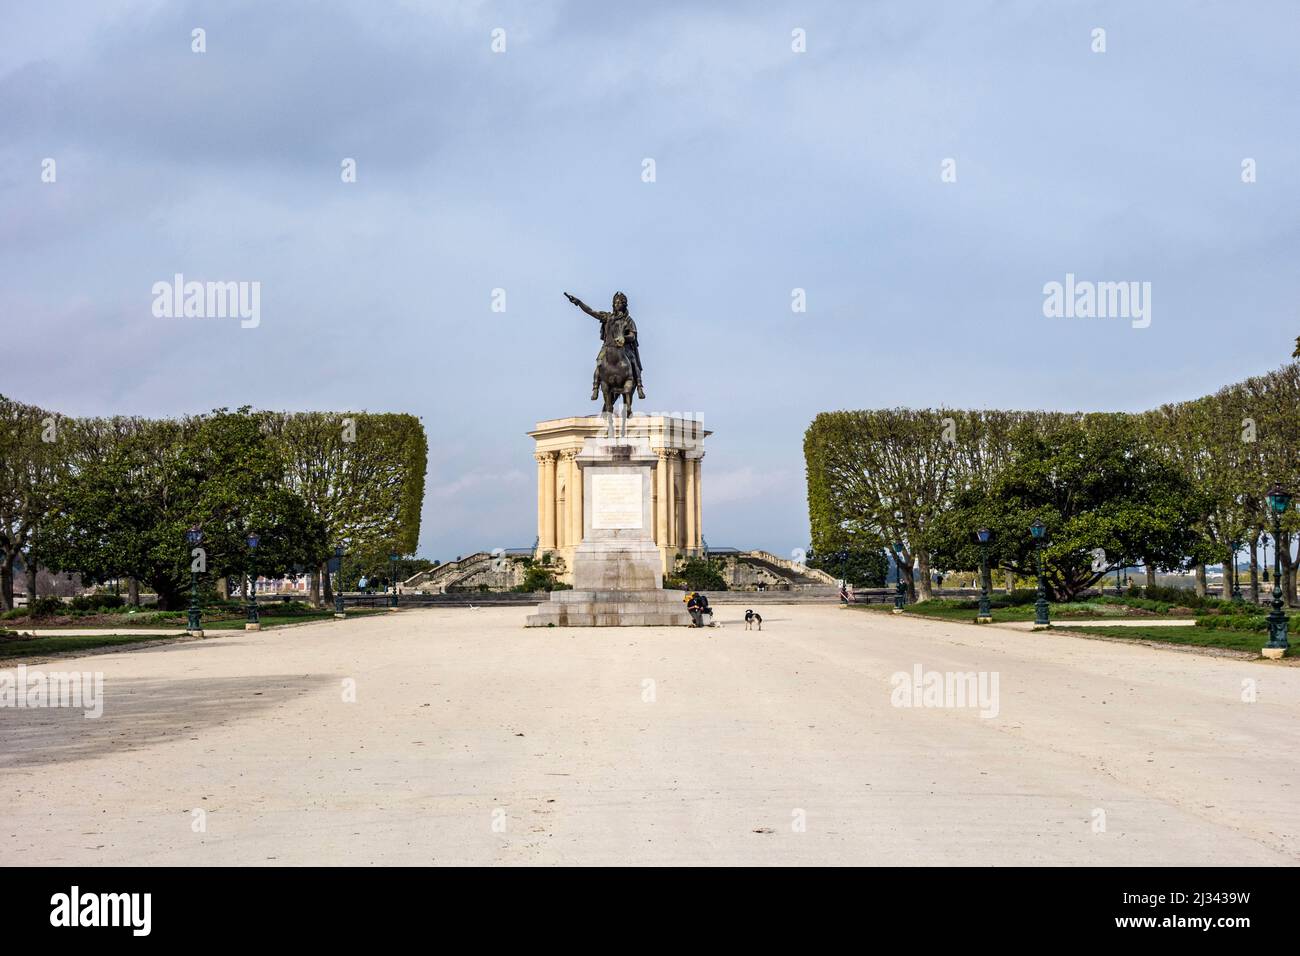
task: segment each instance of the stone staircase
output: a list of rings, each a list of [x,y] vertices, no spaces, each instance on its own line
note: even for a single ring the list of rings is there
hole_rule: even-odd
[[[508,591],[524,582],[525,571],[524,562],[513,555],[487,552],[477,552],[414,575],[400,584],[400,593],[434,593],[473,592],[485,586],[492,592]]]

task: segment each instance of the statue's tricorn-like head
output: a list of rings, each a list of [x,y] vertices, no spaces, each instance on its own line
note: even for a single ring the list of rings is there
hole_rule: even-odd
[[[612,306],[615,313],[627,311],[627,297],[621,292],[616,292],[613,297]]]

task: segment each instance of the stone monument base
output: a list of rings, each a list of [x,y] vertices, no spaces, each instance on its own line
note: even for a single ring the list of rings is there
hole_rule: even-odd
[[[537,613],[527,617],[526,626],[610,627],[627,626],[683,626],[691,624],[681,591],[662,590],[662,557],[650,531],[653,519],[652,467],[659,457],[645,437],[617,440],[588,436],[574,461],[581,468],[584,535],[573,551],[573,589],[552,591],[549,601],[538,606]]]
[[[551,601],[538,605],[537,613],[527,616],[526,627],[688,626],[692,623],[684,601],[685,592],[669,590],[646,591],[592,590],[559,590],[551,592]]]

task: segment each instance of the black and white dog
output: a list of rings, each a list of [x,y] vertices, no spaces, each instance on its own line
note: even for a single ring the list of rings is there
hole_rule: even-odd
[[[745,616],[745,630],[751,630],[755,624],[758,630],[762,630],[762,616],[751,609],[747,609]]]

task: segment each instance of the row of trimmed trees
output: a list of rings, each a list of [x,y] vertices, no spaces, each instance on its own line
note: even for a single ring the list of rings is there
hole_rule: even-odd
[[[133,593],[140,582],[157,593],[162,608],[180,608],[188,590],[191,561],[185,529],[200,527],[208,578],[313,572],[313,599],[329,598],[326,564],[338,543],[361,561],[385,561],[390,550],[409,555],[418,541],[427,451],[424,430],[417,417],[403,414],[258,412],[245,408],[164,420],[133,417],[71,418],[0,397],[0,608],[13,608],[15,567],[26,566],[28,595],[35,594],[36,567],[78,573],[86,580],[129,579]],[[255,558],[246,543],[251,532],[261,536]]]
[[[1238,549],[1248,547],[1254,561],[1263,535],[1273,531],[1264,496],[1272,483],[1300,492],[1300,363],[1294,363],[1196,400],[1168,405],[1140,414],[1082,414],[1043,412],[892,409],[819,414],[804,436],[812,544],[818,552],[867,547],[891,552],[914,596],[930,598],[931,571],[974,570],[980,562],[973,532],[983,526],[994,532],[988,555],[993,566],[1018,575],[1033,575],[1035,558],[1028,527],[1037,518],[1049,528],[1044,554],[1048,586],[1055,598],[1071,598],[1121,567],[1145,566],[1151,584],[1156,572],[1195,569],[1197,592],[1205,593],[1205,564],[1222,562],[1232,574]],[[1300,525],[1294,510],[1284,518],[1281,554],[1286,596],[1296,603],[1296,560],[1290,552]]]

